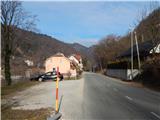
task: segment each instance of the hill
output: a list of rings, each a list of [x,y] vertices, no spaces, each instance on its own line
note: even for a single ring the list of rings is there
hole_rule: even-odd
[[[71,46],[72,47],[76,50],[84,54],[86,54],[86,51],[88,51],[88,47],[86,47],[78,43],[75,43],[71,44]]]
[[[35,62],[33,63],[43,63],[45,59],[53,55],[58,52],[60,52],[64,53],[65,56],[69,56],[68,55],[78,52],[75,49],[68,44],[56,39],[46,35],[34,33],[35,32],[30,32],[22,30],[20,30],[18,34],[20,39],[19,44],[16,50],[14,55],[17,57],[22,57],[26,59],[31,59]]]
[[[93,51],[98,55],[95,59],[99,69],[102,68],[106,68],[107,66],[107,62],[111,61],[115,61],[117,60],[117,56],[122,55],[120,54],[126,51],[126,50],[130,48],[131,37],[131,33],[129,32],[125,35],[120,37],[115,35],[109,35],[98,43],[95,47],[96,49]],[[138,44],[149,41],[153,44],[160,42],[160,7],[152,11],[146,16],[142,18],[132,32],[135,36],[135,32],[136,32]],[[134,43],[135,45],[135,41],[134,39]]]
[[[11,59],[11,68],[15,68],[11,71],[16,74],[21,73],[21,72],[26,70],[27,68],[26,64],[24,62],[25,60],[29,60],[33,61],[34,65],[34,67],[42,68],[44,63],[45,59],[57,53],[57,52],[61,52],[64,53],[65,56],[69,56],[69,55],[77,53],[81,54],[83,58],[87,58],[87,54],[86,51],[88,51],[88,48],[77,43],[71,44],[63,42],[55,38],[51,37],[47,35],[37,33],[29,31],[21,30],[23,29],[18,29],[16,33],[16,40],[14,46],[17,46]],[[3,50],[3,46],[4,42],[2,38],[2,69],[4,64]],[[18,70],[15,70],[16,69]]]
[[[89,47],[87,47],[82,45],[78,43],[74,43],[69,45],[82,55],[83,58],[87,58],[88,59],[92,58],[91,55],[92,57],[92,53],[89,51],[92,49],[89,49],[93,46]]]
[[[70,45],[72,46],[70,47],[72,47],[78,52],[79,52],[86,61],[87,62],[89,63],[87,64],[91,64],[86,66],[86,67],[90,67],[86,69],[90,69],[91,66],[95,63],[94,56],[94,47],[96,46],[93,45],[89,47],[86,47],[78,43],[74,43]]]

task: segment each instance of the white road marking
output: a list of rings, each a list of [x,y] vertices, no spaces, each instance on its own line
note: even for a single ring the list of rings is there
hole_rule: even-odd
[[[150,113],[160,119],[160,116],[153,112],[150,112]]]
[[[127,96],[124,97],[128,98],[126,99],[133,100],[131,97]]]

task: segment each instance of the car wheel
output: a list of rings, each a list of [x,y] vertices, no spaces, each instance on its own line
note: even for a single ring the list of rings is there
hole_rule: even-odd
[[[42,82],[44,80],[41,78],[39,78],[38,81]]]

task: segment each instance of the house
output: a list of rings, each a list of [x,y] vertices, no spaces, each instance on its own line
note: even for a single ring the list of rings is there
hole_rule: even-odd
[[[82,59],[81,55],[77,54],[71,54],[73,55],[69,56],[69,58],[73,63],[74,64],[78,66],[81,71],[83,70],[83,66]]]
[[[139,50],[139,55],[142,60],[144,60],[148,57],[151,57],[154,50],[156,55],[157,53],[157,55],[160,54],[160,43],[155,43],[157,44],[153,45],[152,41],[147,41],[145,42],[144,42],[140,44],[138,44]],[[131,48],[128,49],[128,50],[122,53],[117,57],[118,59],[129,58],[131,57]],[[135,60],[137,58],[137,54],[136,45],[134,45],[133,48],[133,56]]]
[[[58,66],[59,68],[59,72],[65,76],[63,77],[67,76],[70,76],[75,77],[77,75],[76,70],[76,69],[72,63],[72,61],[66,57],[63,55],[65,54],[59,53],[56,54],[46,59],[45,64],[45,72],[53,71],[53,69],[57,69]]]
[[[139,73],[140,72],[138,68],[137,52],[136,45],[134,45],[133,48],[133,69],[131,69],[131,48],[130,48],[124,52],[122,53],[118,56],[117,57],[117,61],[113,61],[108,64],[107,67],[107,75],[123,79],[128,80],[132,80],[132,78],[136,77]],[[154,45],[153,46],[152,41],[146,41],[148,42],[144,42],[140,44],[138,44],[139,51],[139,55],[141,63],[142,65],[144,61],[149,58],[153,56],[153,52],[154,50],[154,55],[160,55],[160,43],[158,43]]]

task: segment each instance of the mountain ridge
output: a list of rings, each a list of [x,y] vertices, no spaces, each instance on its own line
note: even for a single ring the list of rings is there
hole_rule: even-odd
[[[14,57],[14,59],[12,59],[13,62],[17,60],[17,59],[23,61],[27,59],[32,60],[35,64],[36,67],[39,63],[42,67],[45,60],[45,59],[59,52],[63,53],[66,57],[72,54],[77,54],[75,53],[81,54],[81,56],[86,58],[87,56],[87,54],[83,51],[88,51],[89,48],[86,47],[78,43],[72,43],[74,44],[66,43],[55,38],[44,34],[32,32],[33,31],[27,31],[22,29],[18,29],[16,33],[17,38],[16,42],[17,41],[18,46],[15,51],[13,55]],[[2,38],[2,47],[4,42]],[[3,60],[3,56],[2,54],[2,58]],[[3,46],[2,49],[3,51]]]

